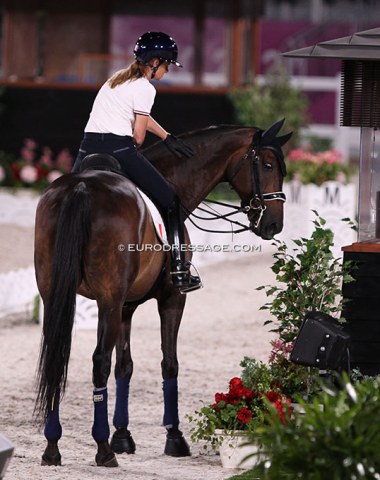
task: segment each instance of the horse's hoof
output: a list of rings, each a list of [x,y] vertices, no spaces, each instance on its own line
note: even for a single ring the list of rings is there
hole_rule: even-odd
[[[130,432],[127,428],[118,428],[114,433],[110,445],[112,451],[118,454],[126,453],[129,454],[134,454],[136,450],[136,446]]]
[[[57,443],[52,442],[48,442],[48,444],[42,456],[41,465],[44,466],[61,466],[61,455],[59,451]]]
[[[183,436],[182,432],[178,430],[168,430],[164,453],[169,456],[177,457],[181,457],[192,456],[188,444]]]
[[[108,443],[108,441],[97,444],[99,445],[98,446],[98,451],[96,455],[95,459],[97,466],[110,467],[118,467],[118,463],[115,456],[114,452],[111,449]]]

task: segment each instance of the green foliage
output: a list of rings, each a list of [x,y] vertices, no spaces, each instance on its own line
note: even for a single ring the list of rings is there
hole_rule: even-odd
[[[308,100],[301,90],[296,88],[292,87],[289,77],[282,67],[266,75],[263,85],[259,84],[254,81],[244,86],[231,91],[230,98],[234,107],[237,123],[244,125],[258,126],[262,128],[267,128],[281,118],[285,117],[287,131],[293,131],[293,135],[289,142],[288,146],[297,145],[300,137],[300,129],[306,126],[308,122],[307,115]]]
[[[327,150],[331,150],[333,147],[333,143],[331,138],[315,136],[313,135],[309,135],[305,137],[305,138],[310,147],[310,149],[316,152],[322,152]]]
[[[349,264],[342,265],[340,259],[334,259],[331,249],[333,245],[333,232],[325,226],[326,221],[314,211],[316,217],[313,222],[315,226],[311,237],[294,240],[296,246],[291,252],[283,240],[274,240],[278,251],[273,255],[275,260],[271,268],[276,275],[277,285],[258,286],[258,290],[264,289],[266,294],[271,300],[261,307],[261,310],[268,310],[275,319],[267,320],[266,324],[276,321],[277,327],[272,330],[279,333],[280,339],[287,343],[294,341],[298,333],[304,317],[308,311],[313,310],[336,316],[341,312],[342,305],[341,288],[342,280],[351,282],[352,278],[348,273]]]
[[[258,428],[260,436],[260,451],[265,457],[265,461],[261,461],[257,467],[250,472],[253,479],[257,474],[261,480],[277,480],[283,478],[293,479],[300,478],[307,480],[380,479],[380,430],[376,421],[380,406],[380,378],[365,379],[354,386],[349,382],[348,377],[344,375],[341,388],[337,389],[325,386],[322,393],[314,397],[311,404],[300,400],[304,413],[293,411],[293,420],[283,424],[273,410],[269,415],[268,421]]]
[[[268,365],[262,362],[258,362],[255,358],[244,357],[240,364],[242,371],[241,378],[244,384],[249,388],[256,388],[263,391],[268,391],[272,388],[274,379],[270,369]]]
[[[211,200],[222,201],[236,201],[240,203],[240,199],[238,195],[234,189],[226,182],[222,182],[215,187],[214,188],[207,197],[207,198]]]
[[[318,379],[319,375],[318,369],[309,369],[291,362],[289,358],[290,349],[287,351],[282,351],[276,350],[276,346],[280,343],[278,340],[272,343],[272,351],[268,363],[260,362],[253,358],[248,357],[244,357],[240,365],[243,367],[242,380],[248,386],[256,384],[260,385],[263,390],[269,389],[274,387],[279,389],[285,396],[293,401],[298,395],[307,398],[320,390]]]
[[[238,475],[235,475],[229,478],[228,480],[260,480],[260,477],[254,476],[253,475],[252,471],[246,471]]]

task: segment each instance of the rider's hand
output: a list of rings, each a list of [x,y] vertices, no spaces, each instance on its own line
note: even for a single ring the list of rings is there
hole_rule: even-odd
[[[169,133],[164,141],[164,142],[168,149],[172,152],[179,158],[183,156],[185,156],[189,158],[194,155],[194,151],[192,147],[181,139],[176,137],[176,136],[170,134]]]

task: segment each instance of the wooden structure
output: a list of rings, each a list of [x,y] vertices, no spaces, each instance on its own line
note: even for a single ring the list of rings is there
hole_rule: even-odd
[[[223,17],[229,22],[229,40],[226,51],[226,60],[229,64],[229,77],[228,86],[236,86],[246,81],[258,64],[259,19],[262,13],[264,1],[247,2],[243,0],[194,0],[183,2],[177,2],[173,0],[147,0],[141,1],[131,0],[127,2],[112,0],[67,0],[63,2],[56,0],[2,0],[2,11],[3,33],[2,38],[2,83],[16,82],[26,84],[41,83],[50,84],[63,82],[82,83],[80,68],[85,55],[99,55],[99,61],[110,54],[109,45],[110,27],[113,16],[119,14],[150,16],[172,16],[174,22],[176,17],[187,17],[193,19],[193,44],[197,61],[194,65],[193,86],[202,86],[202,76],[205,59],[203,53],[206,42],[204,25],[207,18],[214,17]]]
[[[62,79],[76,73],[76,60],[81,52],[107,52],[109,21],[112,3],[108,0],[85,0],[61,2],[57,1],[23,0],[4,0],[2,8],[3,28],[2,51],[2,80],[14,82],[24,81],[37,82]]]
[[[380,126],[380,27],[346,37],[325,42],[284,54],[285,56],[326,59],[342,59],[341,126],[359,126],[361,130],[359,184],[358,227],[358,241],[342,248],[344,255],[343,261],[351,261],[353,266],[351,273],[355,281],[343,284],[342,295],[347,300],[342,313],[347,322],[346,329],[351,335],[351,367],[359,367],[362,373],[371,375],[380,374],[380,199],[380,143],[377,131]]]
[[[6,87],[0,101],[5,108],[0,113],[0,149],[17,156],[25,138],[32,138],[40,145],[49,145],[55,152],[67,147],[75,157],[94,98],[99,86],[108,76],[110,65],[115,66],[117,58],[112,48],[115,21],[121,17],[127,18],[127,29],[141,19],[144,25],[152,25],[152,30],[164,25],[174,25],[186,22],[191,25],[187,48],[191,49],[195,60],[192,70],[186,68],[188,83],[157,84],[160,93],[157,97],[153,113],[156,119],[174,134],[220,123],[233,123],[233,112],[228,96],[229,87],[244,83],[254,73],[259,62],[258,55],[259,21],[265,1],[227,0],[190,0],[183,2],[172,0],[50,0],[3,0],[0,4],[0,37],[0,86]],[[204,56],[204,46],[208,43],[209,22],[222,21],[226,34],[226,43],[221,45],[225,78],[224,84],[217,87],[205,81],[209,59]],[[88,67],[96,78],[89,81]],[[128,64],[131,56],[125,59]],[[153,140],[148,136],[147,143]]]

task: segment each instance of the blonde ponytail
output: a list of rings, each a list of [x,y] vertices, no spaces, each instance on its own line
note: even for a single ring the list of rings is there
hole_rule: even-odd
[[[126,68],[116,72],[108,81],[109,87],[114,88],[130,80],[132,81],[145,76],[145,72],[146,66],[139,62],[135,61]]]

